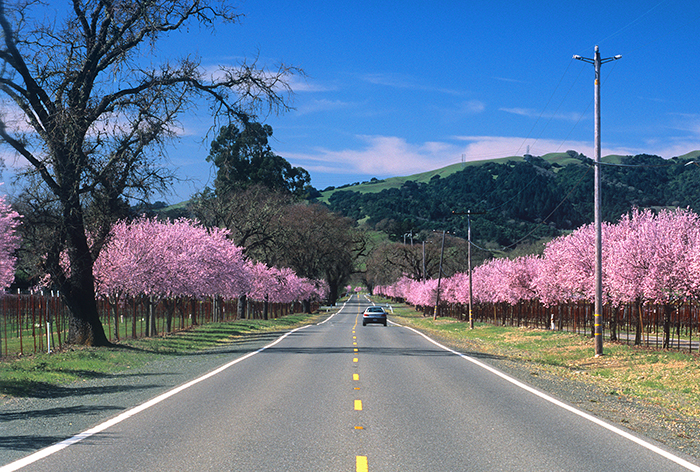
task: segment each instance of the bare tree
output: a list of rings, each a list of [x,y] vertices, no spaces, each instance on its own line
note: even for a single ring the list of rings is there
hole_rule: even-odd
[[[404,276],[417,280],[437,278],[439,274],[441,246],[441,233],[427,233],[427,239],[423,242],[417,242],[410,244],[395,242],[385,242],[376,246],[371,252],[366,262],[365,281],[371,287],[381,284],[390,284]],[[450,276],[458,272],[464,272],[468,270],[468,242],[460,238],[447,235],[442,263],[443,276]],[[482,263],[485,259],[490,258],[490,253],[477,249],[473,249],[472,262],[474,266]]]
[[[10,2],[0,0],[0,88],[5,112],[0,118],[0,139],[28,162],[26,174],[36,176],[44,190],[35,192],[50,197],[59,218],[59,225],[54,231],[46,266],[70,310],[71,318],[68,341],[76,344],[109,345],[97,313],[92,269],[95,253],[87,242],[86,205],[110,207],[125,199],[145,198],[169,185],[172,176],[157,158],[163,155],[163,144],[176,135],[179,117],[196,99],[210,99],[215,116],[245,124],[253,114],[265,108],[274,111],[286,110],[286,94],[291,92],[285,78],[297,70],[283,65],[271,71],[247,63],[222,68],[210,78],[202,69],[197,58],[186,57],[174,63],[151,66],[144,60],[164,34],[199,24],[207,29],[220,22],[235,22],[238,17],[225,3],[212,0],[125,1],[121,0],[73,0],[65,11],[46,14],[47,5],[35,0]],[[58,263],[61,251],[67,254],[70,270]]]
[[[190,212],[206,226],[224,227],[230,230],[232,238],[236,245],[242,247],[245,255],[270,265],[275,265],[277,256],[274,247],[276,240],[282,236],[284,231],[283,218],[288,206],[292,203],[293,198],[291,194],[273,190],[261,184],[256,184],[240,190],[232,190],[221,196],[214,195],[212,189],[206,189],[194,197],[189,206]]]
[[[298,275],[310,278],[324,278],[330,287],[329,302],[335,303],[341,286],[357,271],[356,262],[366,249],[367,243],[364,233],[358,230],[351,219],[332,213],[324,205],[299,203],[288,207],[288,211],[283,221],[285,230],[283,237],[279,238],[276,245],[280,252],[281,265],[293,268]]]

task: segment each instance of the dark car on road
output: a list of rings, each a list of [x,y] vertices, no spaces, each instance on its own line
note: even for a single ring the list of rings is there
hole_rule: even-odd
[[[379,306],[370,306],[363,312],[362,323],[364,327],[369,323],[380,323],[387,327],[387,314],[383,307]]]

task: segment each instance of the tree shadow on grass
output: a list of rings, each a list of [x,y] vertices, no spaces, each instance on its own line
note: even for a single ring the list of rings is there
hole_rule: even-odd
[[[14,435],[16,436],[4,437],[0,437],[0,449],[31,452],[50,446],[67,438],[63,436],[24,435]]]
[[[165,387],[165,385],[156,384],[138,385],[101,386],[71,387],[59,386],[44,382],[39,382],[27,380],[0,380],[0,394],[8,395],[16,397],[46,399],[55,398],[61,398],[124,392]]]
[[[250,333],[244,333],[240,335],[226,331],[222,334],[227,334],[233,337],[225,338],[215,335],[196,336],[191,339],[175,336],[171,338],[167,336],[158,339],[159,343],[157,348],[146,348],[121,344],[116,344],[114,348],[137,352],[170,356],[197,356],[216,355],[224,353],[247,353],[263,346],[267,342],[271,342],[289,331],[273,331]],[[208,344],[199,349],[191,349],[186,344],[198,344],[200,343]]]
[[[91,416],[98,415],[104,412],[116,411],[120,411],[125,408],[117,406],[90,406],[78,405],[70,407],[61,407],[42,409],[0,413],[0,422],[31,419],[36,418],[46,419],[64,417],[73,417],[77,415],[86,416]]]

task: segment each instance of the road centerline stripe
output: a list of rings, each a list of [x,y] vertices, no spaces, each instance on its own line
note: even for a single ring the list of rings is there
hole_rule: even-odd
[[[356,456],[356,472],[368,472],[368,461],[366,456]]]

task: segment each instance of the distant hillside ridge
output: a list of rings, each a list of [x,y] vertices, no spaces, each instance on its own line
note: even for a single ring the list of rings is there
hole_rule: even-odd
[[[443,229],[461,234],[466,232],[466,219],[454,216],[466,210],[484,212],[483,216],[474,218],[473,237],[484,242],[494,242],[500,246],[511,246],[526,238],[535,240],[555,236],[591,222],[593,218],[593,160],[574,151],[537,156],[508,157],[454,164],[434,171],[343,186],[323,191],[324,201],[335,211],[395,238],[412,231]],[[700,151],[693,152],[669,159],[643,154],[632,156],[610,155],[602,158],[602,211],[604,220],[614,222],[633,207],[645,208],[684,207],[700,210],[700,162],[696,161]]]
[[[317,200],[327,203],[330,196],[339,190],[350,190],[360,193],[377,193],[383,190],[393,188],[400,188],[406,181],[413,181],[419,183],[427,183],[436,175],[443,178],[470,166],[479,166],[491,163],[501,164],[509,161],[516,162],[522,162],[526,161],[526,156],[511,156],[499,158],[469,161],[449,165],[444,167],[429,171],[406,176],[400,176],[342,185],[328,190],[321,190],[321,197]],[[572,163],[580,162],[580,159],[573,157],[572,154],[582,156],[575,151],[549,153],[539,157],[552,164],[564,167]],[[612,155],[601,157],[602,162],[610,164],[619,164],[622,158],[632,156]],[[700,149],[677,157],[681,160],[694,160],[700,158]]]
[[[508,162],[522,162],[526,161],[526,156],[510,156],[500,158],[468,161],[461,163],[452,164],[442,168],[406,176],[400,176],[355,183],[351,184],[346,184],[321,191],[320,201],[327,203],[331,195],[340,190],[351,190],[360,193],[377,193],[389,188],[400,188],[405,182],[410,181],[421,183],[427,183],[436,175],[444,178],[462,170],[466,167],[481,166],[490,163],[502,164]],[[572,156],[572,154],[580,155],[574,151],[568,151],[559,153],[548,153],[540,157],[551,164],[556,164],[562,167],[580,160]],[[603,162],[614,163],[619,162],[622,156],[610,155],[602,158]],[[700,154],[700,150],[695,152]]]

